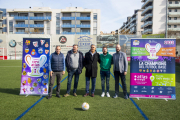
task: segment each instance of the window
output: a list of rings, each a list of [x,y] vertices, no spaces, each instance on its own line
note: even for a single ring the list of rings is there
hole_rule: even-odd
[[[93,23],[93,27],[97,27],[97,22],[95,20]]]
[[[179,2],[177,1],[175,1],[175,4],[179,4]]]
[[[177,28],[177,25],[174,25],[174,28]]]
[[[171,25],[168,25],[168,28],[171,28]]]
[[[94,20],[97,20],[97,15],[96,12],[93,16]]]
[[[169,17],[168,20],[171,20],[171,17]]]
[[[56,30],[56,34],[60,34],[60,30]]]
[[[172,4],[172,1],[169,1],[169,4]]]
[[[97,33],[97,29],[93,29],[93,34],[96,35]]]
[[[171,9],[169,9],[169,12],[171,12]]]
[[[174,20],[177,20],[177,17],[174,17]]]
[[[177,12],[177,9],[175,9],[174,12]]]

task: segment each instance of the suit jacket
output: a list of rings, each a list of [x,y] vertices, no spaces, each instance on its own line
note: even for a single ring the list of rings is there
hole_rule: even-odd
[[[118,63],[119,61],[119,67],[120,73],[122,73],[127,72],[128,68],[128,63],[126,55],[126,53],[120,51],[119,59]],[[114,53],[113,56],[113,65],[116,61],[117,53]],[[115,65],[113,68],[113,71],[115,71]]]
[[[97,68],[97,63],[99,60],[99,54],[96,52],[92,57],[92,53],[91,55],[90,51],[85,54],[84,62],[84,66],[86,69],[86,71],[85,76],[88,77],[97,77],[97,72],[98,66]]]

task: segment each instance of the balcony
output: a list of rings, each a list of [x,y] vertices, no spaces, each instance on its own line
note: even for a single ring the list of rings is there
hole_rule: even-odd
[[[15,34],[29,34],[26,32],[15,32]]]
[[[146,16],[142,18],[141,21],[142,22],[143,22],[149,18],[154,16],[153,15],[151,12],[150,14],[144,15]]]
[[[28,17],[22,16],[15,16],[14,19],[17,20],[28,20]]]
[[[180,28],[168,28],[168,31],[180,31]]]
[[[153,22],[151,21],[147,22],[145,22],[142,26],[141,24],[141,29],[144,29],[142,28],[149,26],[147,25],[152,25]]]
[[[62,17],[61,20],[75,20],[75,17]]]
[[[136,25],[137,24],[131,24],[129,28],[127,29],[130,29]]]
[[[62,32],[62,34],[75,34],[75,32]]]
[[[135,32],[136,30],[135,26],[134,28],[131,29],[130,32],[131,33]]]
[[[44,28],[44,24],[30,24],[30,27],[33,28]]]
[[[152,29],[147,29],[143,31],[142,34],[146,34],[150,33],[151,34],[152,33]]]
[[[3,28],[3,24],[1,22],[0,24],[0,28]]]
[[[168,15],[170,17],[180,17],[180,12],[169,12]]]
[[[180,20],[168,20],[168,24],[171,25],[180,25]]]
[[[168,8],[180,8],[180,4],[170,4],[169,3]]]
[[[141,9],[144,9],[147,4],[151,2],[153,2],[153,0],[148,0],[142,5]]]
[[[144,15],[148,10],[152,10],[153,8],[153,6],[148,6],[148,7],[144,9],[144,10],[141,14],[141,16],[145,16]]]
[[[76,20],[90,20],[90,17],[76,17]]]
[[[76,34],[80,34],[84,35],[87,34],[85,35],[90,35],[90,32],[76,32]]]
[[[75,28],[75,25],[68,24],[64,24],[60,27],[65,28]]]
[[[51,20],[51,16],[46,16],[48,17],[29,17],[30,20]]]
[[[90,28],[90,25],[76,25],[77,28]]]
[[[30,34],[44,34],[44,32],[30,32]]]
[[[28,24],[15,24],[14,27],[17,28],[27,28],[28,26]]]

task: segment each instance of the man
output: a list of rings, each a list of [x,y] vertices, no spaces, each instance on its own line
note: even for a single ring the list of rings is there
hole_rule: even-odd
[[[107,90],[106,96],[109,97],[110,97],[109,90],[109,85],[110,75],[110,71],[112,60],[112,55],[110,55],[107,51],[107,47],[103,47],[102,52],[103,50],[103,54],[100,55],[100,60],[99,58],[100,65],[101,71],[100,69],[101,80],[102,92],[101,97],[104,97],[105,95],[105,77],[106,79],[106,92]]]
[[[128,99],[127,92],[126,84],[126,80],[125,76],[127,73],[128,67],[128,63],[126,55],[126,53],[119,51],[121,50],[121,46],[119,44],[117,45],[116,46],[116,52],[117,53],[113,54],[113,62],[114,66],[113,68],[115,79],[115,96],[114,94],[113,98],[117,98],[119,93],[119,77],[121,77],[121,79],[123,90],[124,98],[127,99]]]
[[[60,46],[56,46],[55,52],[51,54],[49,61],[49,65],[50,77],[49,92],[49,94],[47,98],[48,99],[50,99],[52,96],[53,89],[53,85],[55,80],[55,76],[57,80],[56,94],[56,97],[60,98],[60,94],[59,96],[60,90],[60,84],[62,77],[63,74],[64,76],[65,72],[65,61],[63,53],[61,53],[61,49]]]
[[[78,75],[82,73],[83,65],[83,58],[84,60],[83,53],[80,51],[78,51],[78,46],[79,45],[75,44],[73,45],[73,49],[67,52],[66,61],[65,59],[66,63],[66,64],[68,75],[67,87],[67,91],[65,95],[63,96],[66,97],[70,95],[71,84],[73,76],[74,74],[74,86],[73,95],[76,96],[78,95],[76,93],[77,89],[79,77],[80,76]]]
[[[85,54],[84,65],[86,69],[86,74],[85,72],[86,80],[86,94],[83,96],[85,97],[89,95],[89,91],[90,77],[92,82],[91,96],[94,97],[95,88],[97,73],[98,66],[97,68],[97,63],[99,59],[99,55],[96,51],[96,46],[92,44],[91,47],[90,51]]]

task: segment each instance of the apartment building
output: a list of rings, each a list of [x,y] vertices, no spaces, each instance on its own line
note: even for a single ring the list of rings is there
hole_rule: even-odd
[[[127,16],[127,21],[123,23],[124,24],[120,27],[119,32],[121,34],[133,34],[140,35],[143,30],[141,27],[141,26],[143,23],[141,21],[142,17],[141,14],[143,10],[139,9],[137,10],[135,10],[133,15],[128,17]]]
[[[98,9],[84,9],[80,7],[68,7],[65,9],[52,9],[48,7],[35,7],[31,8],[31,7],[27,9],[7,9],[6,13],[7,23],[7,34],[52,34],[50,35],[59,34],[69,34],[73,35],[74,34],[78,34],[83,35],[81,34],[90,35],[96,35],[101,32],[100,31],[100,10]]]
[[[0,7],[0,34],[5,34],[7,31],[6,18],[6,9],[1,9]]]

